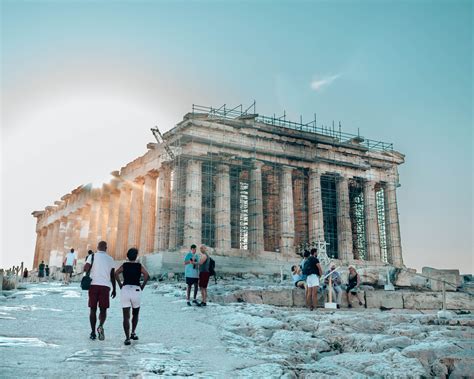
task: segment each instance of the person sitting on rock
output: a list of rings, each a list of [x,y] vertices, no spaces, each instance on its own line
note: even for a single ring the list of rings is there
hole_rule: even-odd
[[[337,266],[333,263],[330,263],[330,269],[325,274],[325,288],[329,297],[329,291],[332,291],[332,298],[337,304],[338,308],[340,307],[342,291],[341,287],[342,281],[340,274],[335,270]],[[332,288],[329,288],[329,277],[331,280]]]
[[[304,278],[303,277],[302,271],[300,266],[294,265],[291,268],[292,275],[292,279],[295,286],[295,287],[299,288],[306,289],[306,282]]]
[[[360,306],[364,305],[363,304],[360,297],[359,293],[360,281],[360,276],[353,265],[348,266],[349,273],[348,278],[348,283],[346,289],[346,295],[348,304],[348,308],[352,308],[352,305],[349,294],[350,294],[357,297]]]

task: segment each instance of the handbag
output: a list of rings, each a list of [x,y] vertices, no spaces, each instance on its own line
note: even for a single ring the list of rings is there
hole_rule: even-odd
[[[82,278],[81,280],[81,284],[80,285],[82,290],[89,290],[90,286],[91,286],[92,278],[91,279],[90,274],[94,261],[94,254],[92,254],[91,265],[88,271]]]

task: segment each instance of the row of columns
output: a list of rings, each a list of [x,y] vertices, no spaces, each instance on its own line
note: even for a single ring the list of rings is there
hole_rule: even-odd
[[[90,199],[85,206],[37,232],[37,240],[35,250],[35,268],[41,260],[46,260],[52,252],[61,256],[70,247],[77,248],[80,258],[84,257],[88,249],[95,249],[98,240],[106,240],[111,254],[117,259],[125,259],[128,248],[135,247],[140,249],[142,254],[178,247],[181,243],[185,246],[201,243],[202,225],[202,160],[189,159],[183,171],[179,168],[172,173],[169,166],[162,166],[159,171],[151,171],[146,176],[137,178],[133,182],[123,181],[102,191],[92,190]],[[263,161],[254,161],[249,172],[248,223],[248,249],[252,255],[264,250],[264,222],[262,176]],[[223,163],[218,165],[215,180],[215,248],[227,250],[231,248],[231,187],[229,165]],[[294,254],[295,236],[294,198],[292,176],[294,167],[281,165],[280,180],[273,184],[279,185],[279,249],[282,254],[290,255]],[[337,197],[337,214],[339,258],[349,260],[354,258],[353,249],[349,194],[349,179],[341,175],[336,183]],[[324,241],[324,224],[321,182],[321,171],[310,168],[308,182],[308,236],[310,241]],[[401,266],[402,262],[395,184],[387,183],[384,193],[387,243],[390,263]],[[367,248],[367,260],[380,261],[380,241],[376,207],[375,182],[366,180],[364,187],[365,222]],[[179,188],[185,181],[183,240],[178,240],[179,231],[179,205],[182,199]]]
[[[183,244],[187,246],[201,243],[202,222],[201,217],[202,207],[201,203],[202,195],[202,162],[197,160],[189,160],[185,169],[186,181],[184,208]],[[264,250],[264,228],[262,178],[263,162],[254,161],[249,173],[248,224],[248,250],[254,254]],[[221,249],[230,249],[231,243],[230,178],[228,165],[220,164],[217,168],[215,187],[215,247]],[[280,236],[279,247],[282,254],[290,255],[294,253],[295,230],[292,175],[293,167],[282,165],[280,173],[279,190]],[[350,212],[349,179],[341,175],[336,181],[337,201],[338,248],[340,260],[354,259],[352,230]],[[364,181],[365,233],[367,253],[366,259],[370,261],[381,261],[381,253],[376,201],[375,181]],[[308,232],[310,241],[325,241],[321,184],[321,172],[312,168],[309,173],[308,194]],[[404,264],[402,260],[395,184],[390,183],[385,186],[386,231],[389,262],[396,265]],[[174,191],[171,200],[174,214],[171,218],[173,233],[170,233],[169,247],[178,247],[178,218],[176,205],[180,201],[178,191]],[[182,183],[181,178],[175,178],[177,186]],[[180,169],[175,174],[180,175]]]

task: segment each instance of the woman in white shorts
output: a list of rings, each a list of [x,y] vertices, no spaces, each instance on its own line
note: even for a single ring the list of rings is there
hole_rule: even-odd
[[[136,261],[138,254],[138,250],[134,248],[130,248],[127,253],[128,262],[123,263],[115,272],[115,278],[121,290],[121,302],[123,310],[123,326],[126,338],[124,344],[129,346],[131,343],[130,339],[134,340],[138,340],[138,337],[135,332],[137,326],[140,307],[141,294],[149,278],[149,274],[142,264]],[[130,308],[132,308],[132,332],[130,335]],[[142,285],[140,282],[141,274],[144,278]],[[123,274],[123,282],[120,281],[120,274]]]

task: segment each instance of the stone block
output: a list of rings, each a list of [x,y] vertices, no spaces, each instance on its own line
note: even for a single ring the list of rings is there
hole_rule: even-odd
[[[394,291],[368,291],[364,294],[366,299],[368,308],[381,308],[379,307],[398,309],[403,309],[403,293]]]
[[[404,292],[403,294],[404,308],[409,309],[442,309],[442,293],[438,292]],[[448,292],[446,295],[446,305],[447,309],[456,309],[454,310],[466,309],[470,310],[474,309],[474,299],[469,294],[457,292]]]
[[[462,282],[459,270],[453,269],[450,270],[446,269],[441,270],[428,267],[422,267],[422,274],[433,279],[428,279],[428,283],[429,287],[432,291],[442,291],[443,287],[441,280],[453,284],[451,285],[445,285],[446,291],[456,291],[457,288],[460,287]]]
[[[293,306],[298,307],[305,307],[306,303],[305,302],[305,290],[300,288],[294,288],[292,291],[293,302]]]
[[[284,306],[291,307],[293,304],[293,300],[292,289],[288,288],[280,289],[262,291],[262,299],[264,304],[279,306]]]
[[[395,279],[393,284],[398,287],[407,287],[421,289],[429,289],[428,283],[428,279],[416,274],[416,270],[410,269],[403,269],[395,272]]]
[[[242,301],[247,303],[258,304],[263,304],[262,294],[262,290],[241,290],[236,293],[236,297]]]

